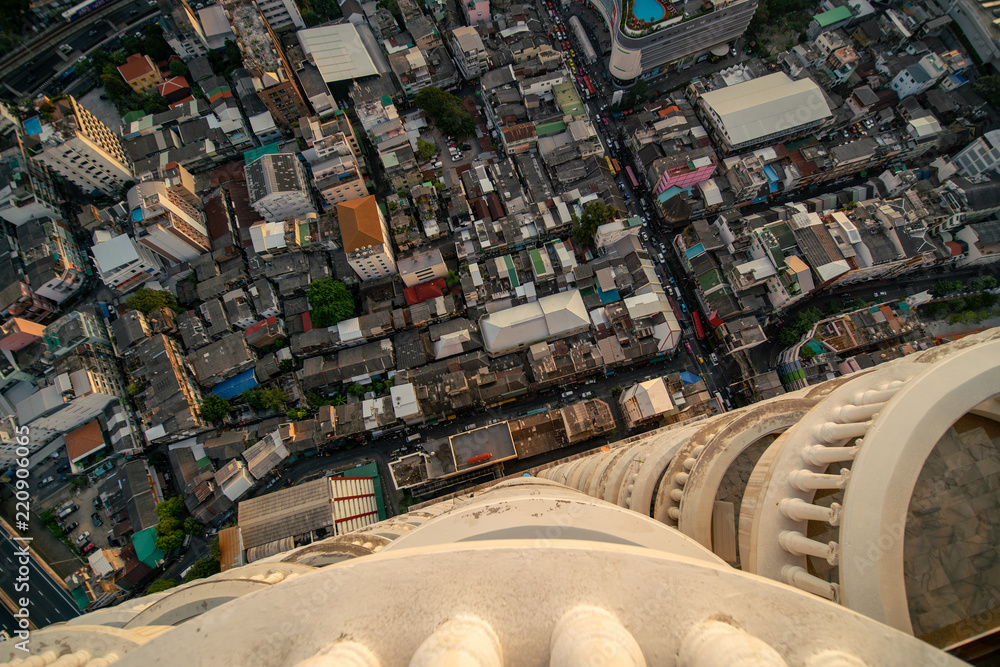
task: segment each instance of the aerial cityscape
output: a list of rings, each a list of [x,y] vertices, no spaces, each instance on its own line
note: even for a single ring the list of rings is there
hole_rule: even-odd
[[[0,666],[241,665],[903,665],[998,664],[1000,653],[1000,2],[985,0],[255,0],[12,0],[0,8]]]

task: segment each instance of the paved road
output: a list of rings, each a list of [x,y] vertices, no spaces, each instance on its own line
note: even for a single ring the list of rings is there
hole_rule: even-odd
[[[22,597],[28,597],[31,602],[30,615],[32,623],[39,628],[57,622],[65,621],[80,615],[80,611],[73,599],[33,558],[29,559],[29,571],[28,578],[29,592],[15,592],[15,581],[20,563],[17,554],[19,547],[5,531],[0,530],[0,589],[10,600],[17,600]],[[10,631],[14,628],[4,628]]]

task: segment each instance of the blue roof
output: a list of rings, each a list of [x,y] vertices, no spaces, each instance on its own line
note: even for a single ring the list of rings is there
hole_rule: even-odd
[[[220,398],[229,399],[234,397],[249,389],[255,388],[258,384],[255,378],[253,368],[220,383],[214,387],[212,393]]]
[[[779,180],[777,175],[772,165],[765,165],[763,170],[769,181],[774,182]]]
[[[702,380],[701,377],[689,371],[684,371],[680,373],[683,384],[693,384],[698,382]]]

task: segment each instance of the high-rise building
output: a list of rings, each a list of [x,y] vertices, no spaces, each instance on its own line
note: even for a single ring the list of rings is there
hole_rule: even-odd
[[[121,142],[121,138],[71,96],[52,103],[53,111],[43,116],[36,116],[23,123],[23,146],[27,155],[87,192],[97,190],[109,195],[119,195],[123,185],[133,178],[132,163]]]
[[[344,248],[350,265],[362,280],[372,280],[395,274],[397,270],[386,222],[373,195],[338,203],[336,209],[340,225]]]
[[[305,29],[305,24],[297,5],[293,0],[258,0],[258,5],[262,14],[267,22],[273,30],[278,30],[293,25],[295,29]]]
[[[315,211],[305,170],[296,154],[271,152],[260,155],[264,149],[247,152],[260,156],[253,160],[247,159],[245,171],[250,204],[265,221],[276,222],[304,216]],[[271,147],[276,152],[276,145]]]
[[[186,198],[182,196],[183,188],[172,187],[162,180],[144,180],[129,190],[127,200],[137,240],[141,244],[147,246],[162,257],[174,263],[189,261],[212,249],[203,213]]]
[[[288,128],[301,117],[310,113],[280,42],[257,3],[244,0],[225,3],[226,12],[243,57],[243,65],[252,78],[258,97],[281,127]]]
[[[145,246],[138,244],[130,237],[126,235],[115,236],[105,230],[97,230],[94,235],[95,244],[91,249],[99,276],[109,288],[125,293],[137,288],[156,274],[161,269],[161,263],[153,251]]]
[[[609,73],[619,84],[630,84],[640,77],[650,77],[672,71],[679,65],[692,62],[700,55],[734,40],[744,33],[758,6],[757,0],[721,0],[714,2],[689,1],[682,3],[637,3],[620,0],[597,0],[592,3],[611,32],[613,42],[609,64]]]

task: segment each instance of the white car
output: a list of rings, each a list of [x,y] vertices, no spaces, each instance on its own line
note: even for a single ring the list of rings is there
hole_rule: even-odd
[[[573,396],[575,392],[571,391],[567,391],[562,394],[562,398],[568,398]]]
[[[87,541],[91,534],[89,531],[83,531],[76,539],[77,544],[83,544]]]

